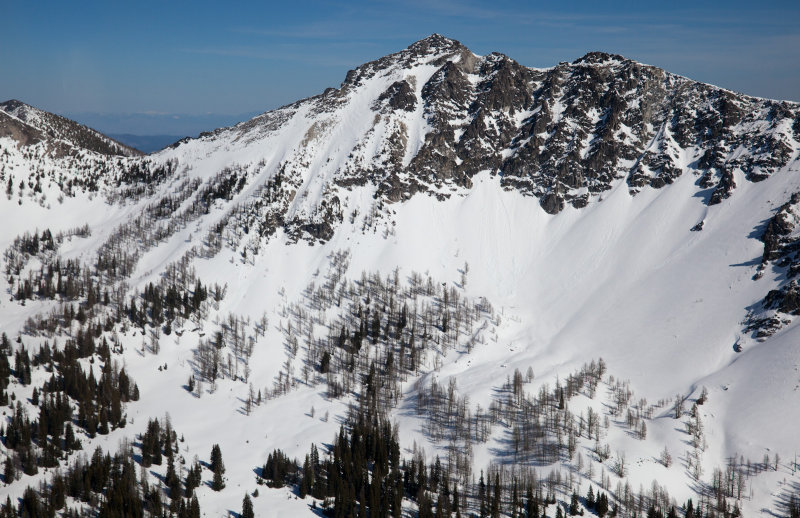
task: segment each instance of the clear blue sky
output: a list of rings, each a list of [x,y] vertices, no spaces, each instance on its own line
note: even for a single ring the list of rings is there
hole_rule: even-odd
[[[0,33],[0,99],[16,98],[50,111],[87,118],[103,113],[107,120],[123,121],[122,114],[172,118],[216,114],[229,117],[264,111],[340,84],[347,70],[364,62],[401,49],[434,32],[457,39],[478,54],[500,51],[525,65],[542,67],[573,60],[591,50],[614,52],[689,77],[753,95],[800,101],[800,1],[777,1],[764,8],[753,2],[728,1],[688,2],[612,2],[528,2],[524,1],[462,2],[442,0],[323,2],[286,1],[278,2],[40,2],[4,0]]]

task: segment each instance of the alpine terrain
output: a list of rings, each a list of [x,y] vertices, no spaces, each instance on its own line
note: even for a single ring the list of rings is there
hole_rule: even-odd
[[[800,104],[745,96],[599,51],[546,69],[528,68],[501,54],[476,55],[456,41],[434,34],[401,51],[348,71],[340,87],[146,155],[67,119],[13,100],[0,104],[0,265],[1,516],[290,516],[671,517],[800,516],[797,430],[800,412]]]

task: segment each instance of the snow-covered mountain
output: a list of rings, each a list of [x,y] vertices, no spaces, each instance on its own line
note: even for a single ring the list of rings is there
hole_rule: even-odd
[[[613,55],[596,53],[546,69],[529,69],[498,53],[479,57],[457,42],[435,34],[403,50],[349,71],[340,87],[144,157],[93,131],[14,101],[0,105],[0,179],[7,188],[0,200],[5,298],[0,299],[0,328],[11,340],[8,352],[76,349],[74,364],[116,388],[120,367],[137,385],[121,397],[124,415],[97,431],[74,393],[76,432],[89,455],[96,445],[113,452],[123,438],[145,433],[149,419],[165,417],[183,440],[166,441],[188,468],[218,444],[225,458],[226,488],[215,492],[208,469],[195,493],[209,516],[240,510],[243,494],[257,489],[262,466],[275,448],[301,461],[314,443],[325,456],[343,422],[353,428],[358,416],[380,415],[396,423],[402,458],[442,462],[464,500],[461,514],[480,513],[478,475],[502,475],[500,513],[514,514],[514,479],[534,486],[544,506],[552,498],[569,506],[571,493],[604,492],[622,516],[667,511],[692,499],[703,511],[789,514],[798,486],[794,430],[800,422],[797,257],[800,185],[800,104],[748,97]],[[28,368],[14,363],[7,392],[37,417],[34,398],[68,359],[47,361],[45,353]],[[253,502],[257,516],[312,515],[323,501],[263,487]],[[429,487],[404,498],[405,514],[425,514],[426,498],[440,511],[443,488]],[[47,457],[40,441],[28,452],[6,441],[2,451],[23,468],[26,456]],[[41,469],[2,488],[15,497],[47,476]],[[165,467],[156,465],[143,477],[164,482],[163,502],[173,497]],[[93,403],[98,416],[116,412],[99,397]],[[132,447],[144,456],[146,436],[138,436]]]
[[[92,129],[61,116],[40,110],[17,100],[10,100],[0,103],[0,111],[38,130],[54,143],[65,143],[69,146],[94,151],[102,155],[117,156],[135,156],[143,154],[137,150],[124,145]],[[4,116],[4,120],[8,118]]]

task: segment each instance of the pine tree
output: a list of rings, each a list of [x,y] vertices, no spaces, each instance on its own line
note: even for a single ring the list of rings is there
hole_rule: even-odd
[[[176,473],[174,462],[174,455],[170,446],[168,449],[168,467],[165,479],[166,484],[169,489],[169,496],[174,501],[178,501],[182,493],[180,480]]]
[[[570,504],[569,509],[569,513],[571,516],[575,516],[579,514],[579,500],[577,492],[573,492],[571,496]]]
[[[495,474],[494,488],[494,492],[493,497],[491,503],[491,518],[499,518],[500,514],[501,488],[500,486],[499,473]]]
[[[595,509],[599,517],[603,518],[608,512],[609,508],[608,498],[605,493],[600,493],[597,498],[595,505]]]
[[[220,448],[217,443],[212,446],[210,466],[213,473],[212,490],[219,491],[225,487],[224,481],[222,476],[224,473],[225,469]]]
[[[486,487],[483,475],[483,471],[481,471],[479,482],[478,496],[480,508],[479,513],[480,518],[487,518],[486,492]]]
[[[214,472],[212,483],[212,489],[215,491],[221,491],[225,486],[222,474],[218,472]]]
[[[199,462],[195,462],[195,464],[189,469],[186,477],[185,486],[185,494],[187,498],[191,497],[195,488],[199,487],[202,477],[202,468]]]
[[[225,472],[224,464],[222,458],[221,450],[218,444],[213,444],[210,457],[210,469],[214,472],[220,472],[221,474]]]
[[[302,478],[299,487],[299,494],[300,498],[303,498],[312,491],[313,479],[313,471],[310,465],[309,457],[310,456],[306,455],[303,465],[302,472]]]
[[[252,500],[251,500],[249,495],[245,494],[242,504],[242,510],[241,515],[240,513],[241,518],[255,518]]]
[[[4,467],[4,481],[7,485],[14,481],[16,476],[16,472],[13,461],[10,456],[6,456]]]
[[[195,494],[191,501],[188,514],[189,518],[200,518],[201,516],[200,508],[198,500]]]
[[[789,514],[789,518],[800,518],[800,503],[799,503],[796,495],[792,494],[790,497],[790,501],[788,506]]]
[[[526,518],[539,518],[539,509],[538,500],[534,498],[532,487],[529,485],[527,490],[526,497]]]

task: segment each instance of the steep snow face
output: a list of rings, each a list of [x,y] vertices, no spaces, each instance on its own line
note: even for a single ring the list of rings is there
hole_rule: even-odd
[[[574,62],[545,70],[528,69],[499,54],[478,57],[455,41],[436,36],[350,72],[341,87],[202,138],[177,145],[156,156],[188,165],[193,176],[208,179],[231,165],[248,169],[246,187],[234,197],[240,208],[225,222],[236,244],[257,255],[261,240],[283,230],[292,240],[329,241],[346,221],[362,220],[362,228],[396,225],[396,204],[423,193],[441,200],[467,194],[478,174],[486,172],[503,188],[536,198],[545,213],[558,214],[567,206],[581,209],[605,199],[619,199],[625,189],[630,197],[648,200],[656,191],[682,179],[680,194],[673,203],[694,208],[688,225],[702,230],[708,211],[751,183],[759,183],[779,172],[789,176],[799,167],[800,111],[797,104],[752,98],[693,81],[613,55],[593,52]],[[766,310],[773,303],[748,304],[750,328],[766,333],[781,326]],[[611,204],[569,217],[592,218],[599,212],[614,220],[620,218]],[[357,186],[370,193],[375,201],[362,202]],[[547,237],[541,246],[548,250],[556,244]],[[761,232],[755,223],[744,235]]]
[[[290,383],[282,379],[285,362],[302,365],[308,350],[287,358],[286,327],[299,307],[321,321],[345,310],[304,304],[311,287],[324,285],[339,252],[350,253],[342,277],[353,282],[374,271],[408,280],[418,271],[473,302],[485,296],[495,313],[482,316],[470,348],[463,343],[428,360],[418,376],[405,380],[395,417],[408,449],[415,442],[437,453],[447,446],[427,436],[413,401],[426,382],[455,380],[460,393],[486,409],[514,370],[536,372],[528,391],[561,381],[592,359],[604,358],[610,372],[652,403],[648,441],[637,440],[615,420],[603,437],[615,451],[628,452],[631,481],[647,485],[655,478],[684,500],[694,494],[693,465],[704,466],[705,476],[735,453],[759,460],[767,449],[789,460],[795,449],[794,425],[800,422],[800,405],[795,404],[798,351],[795,298],[797,200],[791,195],[800,191],[798,105],[744,97],[600,52],[547,70],[528,69],[499,54],[476,56],[455,41],[436,36],[348,73],[342,87],[162,151],[147,159],[104,160],[87,151],[67,168],[63,159],[24,151],[9,138],[1,139],[3,181],[14,178],[10,196],[0,197],[0,217],[9,222],[0,236],[0,246],[7,250],[19,234],[49,227],[55,234],[88,224],[92,233],[67,237],[56,253],[94,265],[103,250],[130,254],[130,274],[104,281],[132,296],[175,275],[174,265],[183,260],[206,285],[226,286],[225,294],[202,319],[175,324],[175,334],[161,335],[157,354],[147,351],[145,335],[132,328],[114,328],[124,363],[142,388],[142,402],[129,405],[135,431],[144,428],[148,417],[169,413],[175,428],[186,436],[185,456],[206,455],[215,442],[223,447],[232,493],[217,494],[202,487],[201,502],[213,515],[240,508],[242,490],[253,490],[253,470],[274,447],[301,457],[312,442],[329,442],[350,400],[329,398],[322,386],[301,384],[298,366]],[[247,384],[228,377],[191,395],[180,386],[197,370],[197,349],[233,313],[255,322],[265,315],[272,324],[255,337]],[[44,182],[39,194],[17,188],[43,171],[78,173],[86,164],[107,165],[96,195],[78,190],[61,203],[51,202],[64,190],[58,182]],[[691,449],[668,403],[676,394],[696,402],[704,386],[709,394],[700,409],[709,445]],[[24,330],[27,318],[57,307],[53,300],[16,301],[0,298],[0,325],[12,336]],[[776,507],[771,492],[787,468],[753,481],[754,498],[743,503],[747,513]],[[307,506],[265,490],[256,504],[259,516],[307,512]],[[501,428],[474,450],[476,470],[503,458],[505,430]],[[580,397],[569,405],[609,416],[614,382],[605,377],[597,398]],[[294,387],[244,415],[250,384],[271,391],[278,381]],[[42,255],[20,266],[20,273],[0,281],[10,295],[29,271],[33,276],[47,258]],[[655,462],[665,444],[680,461],[671,470]],[[303,330],[312,342],[331,333],[322,323]],[[134,164],[161,171],[153,183]],[[594,442],[586,440],[580,449],[588,459]],[[115,442],[124,432],[86,444]],[[126,186],[126,195],[112,195],[115,183]]]

